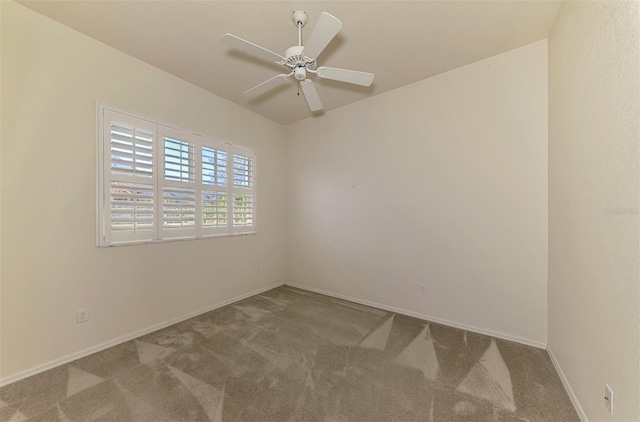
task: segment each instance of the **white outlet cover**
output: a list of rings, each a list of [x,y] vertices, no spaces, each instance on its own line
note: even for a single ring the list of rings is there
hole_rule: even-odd
[[[614,415],[614,394],[611,388],[606,384],[605,385],[605,404],[611,415]]]
[[[85,322],[88,321],[89,317],[89,312],[88,308],[83,308],[85,309],[78,309],[77,314],[77,323]]]

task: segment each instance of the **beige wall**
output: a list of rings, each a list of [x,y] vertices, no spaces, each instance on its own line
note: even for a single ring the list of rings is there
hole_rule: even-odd
[[[639,163],[640,121],[640,18],[638,2],[567,2],[562,5],[549,40],[549,346],[586,421],[640,421],[640,217],[638,213],[640,181]],[[608,416],[603,399],[605,382],[611,386],[616,396],[616,415]]]
[[[435,319],[543,346],[547,339],[547,41],[541,41],[336,110],[319,117],[287,125],[288,179],[288,282],[398,308]],[[419,294],[419,283],[428,285],[427,295]]]
[[[284,156],[283,127],[113,49],[12,2],[2,1],[2,178],[2,283],[1,322],[2,354],[0,376],[4,379],[49,362],[282,281],[284,273]],[[257,149],[259,200],[258,235],[252,236],[109,248],[95,248],[96,173],[95,168],[95,100],[165,122]],[[76,309],[88,306],[91,321],[76,325]]]

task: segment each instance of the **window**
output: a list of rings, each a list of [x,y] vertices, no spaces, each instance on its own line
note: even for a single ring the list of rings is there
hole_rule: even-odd
[[[256,157],[252,150],[118,111],[99,104],[98,109],[98,246],[152,242],[173,239],[192,239],[210,236],[249,234],[256,232]]]

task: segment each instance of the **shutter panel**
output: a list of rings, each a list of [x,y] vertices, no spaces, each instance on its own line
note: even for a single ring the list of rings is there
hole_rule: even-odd
[[[194,144],[189,142],[167,136],[164,136],[164,160],[163,164],[164,172],[164,178],[168,180],[184,182],[193,182],[195,175],[195,161],[194,157],[195,149]]]
[[[162,176],[159,182],[161,186],[162,198],[162,215],[161,238],[169,238],[192,237],[196,236],[196,199],[195,168],[195,145],[191,140],[192,135],[188,132],[164,126],[159,126],[159,131],[162,142]]]
[[[248,155],[243,155],[235,153],[233,155],[233,181],[234,187],[238,188],[253,189],[253,157]]]
[[[111,172],[116,175],[131,175],[149,178],[153,178],[153,152],[152,154],[153,133],[138,127],[127,126],[121,123],[111,121],[110,127]]]
[[[229,233],[230,221],[229,214],[228,173],[228,145],[221,142],[217,142],[206,138],[202,138],[202,142],[207,144],[201,146],[201,230],[203,235],[222,234]]]
[[[104,172],[102,185],[103,195],[101,210],[104,244],[121,243],[135,241],[149,241],[156,238],[155,210],[155,199],[156,188],[154,178],[154,141],[156,134],[156,125],[151,122],[103,108],[103,134],[102,143],[104,151],[104,162],[102,166]]]
[[[223,187],[227,187],[227,154],[226,150],[213,148],[206,146],[202,146],[202,184],[211,185]]]
[[[255,211],[256,207],[255,182],[255,155],[253,151],[233,145],[231,148],[231,152],[233,172],[233,178],[231,192],[233,198],[232,211],[233,218],[231,232],[236,234],[243,233],[254,233],[256,230]]]

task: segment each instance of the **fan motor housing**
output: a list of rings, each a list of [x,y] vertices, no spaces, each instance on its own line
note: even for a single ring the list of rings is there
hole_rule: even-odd
[[[304,67],[300,66],[294,69],[294,77],[298,80],[302,80],[306,79],[306,70]]]
[[[311,61],[303,55],[304,46],[292,46],[286,50],[284,55],[285,59],[284,65],[295,71],[295,69],[299,67],[303,67],[309,70],[316,70],[316,64],[315,60]]]
[[[294,46],[289,48],[285,52],[285,56],[286,60],[285,65],[293,69],[296,67],[303,66],[306,64],[306,60],[302,53],[304,46]]]
[[[289,63],[290,59],[302,59],[302,52],[304,48],[303,46],[292,46],[285,51],[285,57]]]

